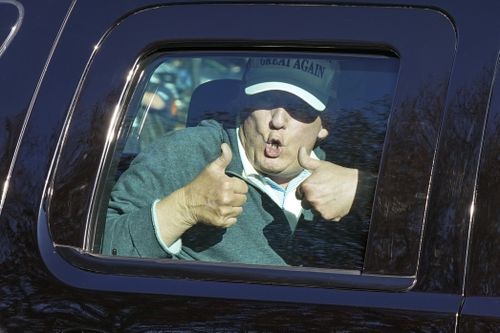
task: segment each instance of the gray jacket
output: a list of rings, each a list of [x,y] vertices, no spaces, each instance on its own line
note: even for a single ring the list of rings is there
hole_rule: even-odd
[[[216,121],[203,121],[199,126],[176,131],[159,140],[133,161],[129,169],[124,172],[113,189],[108,208],[102,252],[106,254],[155,258],[169,257],[158,242],[155,234],[151,213],[151,205],[156,199],[160,199],[191,182],[206,166],[220,155],[220,146],[222,142],[229,143],[233,153],[233,158],[226,170],[227,175],[241,178],[243,167],[239,155],[235,128],[225,129]],[[193,227],[182,236],[183,250],[175,257],[179,259],[281,265],[296,264],[293,238],[296,225],[290,225],[280,207],[268,196],[249,183],[249,190],[246,202],[236,224],[230,228],[222,229],[200,224]],[[315,218],[309,209],[304,211],[298,223],[312,222]],[[318,150],[317,155],[324,159],[322,152]]]

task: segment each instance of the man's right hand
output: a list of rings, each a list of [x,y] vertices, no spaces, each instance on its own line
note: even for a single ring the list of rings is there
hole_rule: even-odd
[[[204,168],[192,182],[172,193],[158,202],[156,206],[156,219],[158,223],[158,234],[168,246],[181,237],[183,233],[199,222],[218,227],[226,228],[235,224],[242,211],[242,207],[246,201],[246,194],[249,190],[247,185],[242,179],[226,176],[225,170],[232,160],[232,153],[228,144],[224,142],[221,146],[222,154]]]
[[[190,183],[184,187],[186,211],[189,215],[187,222],[191,225],[201,222],[208,225],[226,228],[231,226],[236,223],[238,217],[242,212],[242,207],[246,201],[246,194],[248,191],[248,185],[241,179],[227,176],[225,170],[232,160],[232,153],[228,143],[222,143],[221,148],[222,152],[220,156],[203,169],[201,173]]]

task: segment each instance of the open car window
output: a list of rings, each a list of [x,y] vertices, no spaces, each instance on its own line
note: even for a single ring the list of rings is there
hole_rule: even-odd
[[[146,61],[123,120],[107,184],[109,201],[101,205],[99,222],[95,227],[92,248],[95,253],[117,256],[275,265],[283,265],[358,270],[362,268],[376,183],[399,65],[399,59],[390,55],[342,54],[317,55],[305,54],[188,53],[156,55]],[[351,209],[338,222],[326,220],[305,198],[297,199],[297,183],[276,189],[276,178],[262,171],[258,159],[253,160],[252,147],[261,130],[246,126],[259,108],[270,114],[282,103],[276,96],[261,92],[250,95],[245,92],[245,73],[250,60],[287,67],[318,77],[322,74],[320,64],[330,63],[333,75],[328,91],[326,110],[313,114],[320,118],[322,126],[328,130],[328,135],[314,144],[314,156],[321,161],[358,171],[358,183],[349,189],[355,194]],[[164,222],[177,215],[166,208],[158,218],[160,201],[192,182],[220,153],[221,142],[229,142],[233,151],[231,163],[226,170],[226,175],[247,185],[245,203],[232,203],[243,210],[236,215],[237,223],[227,227],[216,227],[202,220],[183,233],[173,245],[162,240]],[[266,141],[276,133],[279,143],[269,143],[261,154],[288,154],[298,142],[304,144],[302,134],[288,138],[286,129],[272,128],[266,132]],[[302,124],[311,125],[291,111],[294,106],[289,106],[287,115]],[[256,168],[257,174],[253,176],[243,167],[247,163]],[[302,111],[310,105],[297,104]],[[241,140],[242,132],[247,133],[247,139]],[[306,178],[295,180],[300,184]]]

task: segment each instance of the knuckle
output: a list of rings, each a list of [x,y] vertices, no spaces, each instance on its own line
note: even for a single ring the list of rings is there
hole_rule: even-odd
[[[333,219],[337,216],[334,214],[328,213],[324,213],[323,215],[322,213],[322,218],[326,220],[335,220]]]
[[[216,208],[216,212],[219,217],[224,216],[225,214],[225,208],[223,206],[219,206]]]
[[[309,197],[314,195],[314,190],[313,192],[311,186],[307,183],[302,183],[300,187],[300,190],[303,196]]]
[[[343,215],[343,214],[337,211],[327,211],[326,209],[326,211],[322,213],[322,217],[326,220],[330,221],[334,221],[338,222]]]
[[[232,188],[231,183],[230,181],[224,180],[222,183],[221,187],[223,191],[228,191]]]
[[[227,228],[234,224],[234,223],[232,220],[232,218],[225,217],[222,217],[218,218],[215,226],[221,228]]]
[[[237,219],[233,217],[231,218],[229,218],[225,220],[225,226],[226,228],[229,227],[233,226],[235,223],[236,225]]]
[[[220,203],[223,205],[227,205],[229,204],[231,200],[231,196],[226,192],[224,192],[223,194],[222,192],[220,199]]]
[[[247,183],[243,181],[241,181],[241,182],[243,186],[243,190],[246,194],[247,193],[249,189]]]
[[[226,224],[225,220],[223,219],[218,219],[214,224],[215,227],[221,228],[225,228]]]

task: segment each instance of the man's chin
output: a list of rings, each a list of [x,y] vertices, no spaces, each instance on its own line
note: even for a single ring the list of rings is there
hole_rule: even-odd
[[[290,172],[286,170],[282,169],[278,169],[268,168],[264,170],[263,169],[261,173],[265,175],[274,181],[279,184],[287,182],[294,178],[299,174],[300,174],[300,171],[296,172]]]

